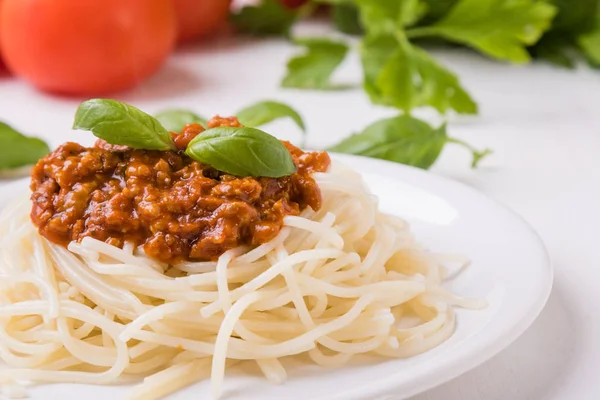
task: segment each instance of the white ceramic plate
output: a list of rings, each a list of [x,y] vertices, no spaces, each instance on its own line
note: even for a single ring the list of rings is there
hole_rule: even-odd
[[[471,188],[420,170],[382,161],[358,157],[335,156],[340,160],[362,172],[380,201],[382,211],[400,216],[410,221],[420,241],[437,252],[464,253],[472,259],[472,266],[447,286],[462,296],[485,297],[490,306],[482,311],[458,310],[457,330],[449,340],[433,350],[409,359],[362,358],[341,369],[324,369],[305,362],[283,362],[288,367],[289,380],[281,386],[272,386],[255,370],[248,366],[227,371],[224,388],[223,400],[257,399],[320,400],[401,400],[452,379],[482,363],[509,345],[533,322],[545,303],[551,288],[553,275],[548,256],[543,244],[533,230],[511,211]],[[33,388],[30,393],[33,399],[48,399],[52,398],[98,400],[122,398],[127,392],[127,387],[93,387],[82,385],[55,384]],[[172,395],[169,399],[210,399],[209,382],[201,382]],[[0,189],[0,204],[26,188],[27,183],[23,181]]]

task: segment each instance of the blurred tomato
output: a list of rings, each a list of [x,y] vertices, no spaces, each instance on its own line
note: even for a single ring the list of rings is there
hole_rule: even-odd
[[[0,38],[6,64],[13,73],[24,78],[43,90],[68,94],[95,94],[111,92],[132,87],[155,72],[164,61],[174,46],[177,26],[172,3],[164,0],[2,0],[3,4],[0,25]]]
[[[175,7],[179,26],[178,37],[179,42],[189,41],[198,38],[208,36],[222,26],[228,18],[231,0],[172,0]]]
[[[1,30],[2,22],[2,0],[0,0],[0,72],[4,70],[4,65],[2,59],[2,51],[1,42],[2,42],[1,38],[2,28]]]

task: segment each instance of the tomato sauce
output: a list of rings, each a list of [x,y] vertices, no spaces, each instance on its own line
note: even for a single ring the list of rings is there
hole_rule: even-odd
[[[31,191],[32,206],[31,219],[43,236],[52,242],[65,246],[88,236],[121,248],[127,241],[144,248],[146,255],[165,262],[175,262],[183,260],[214,260],[227,250],[242,245],[258,245],[273,239],[282,228],[285,215],[297,215],[308,206],[317,211],[321,206],[321,193],[311,174],[315,172],[325,172],[331,163],[327,152],[305,152],[284,141],[298,168],[294,175],[278,178],[232,176],[191,159],[181,151],[203,128],[196,124],[190,124],[173,137],[179,152],[138,150],[122,146],[112,146],[101,140],[93,147],[87,148],[75,143],[66,143],[38,162],[32,172]],[[209,122],[209,126],[240,126],[236,118],[215,118]]]

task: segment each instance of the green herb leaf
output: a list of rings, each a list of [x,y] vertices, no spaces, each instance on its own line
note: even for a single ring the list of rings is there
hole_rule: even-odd
[[[420,24],[425,25],[429,25],[439,20],[446,15],[459,0],[423,0],[426,6],[427,12]]]
[[[244,108],[236,113],[238,119],[242,125],[250,127],[258,127],[273,121],[277,119],[289,117],[294,121],[303,132],[305,132],[306,128],[302,118],[299,113],[289,106],[283,103],[272,101],[263,101]]]
[[[457,113],[473,114],[477,113],[477,106],[468,93],[462,88],[458,79],[454,74],[446,69],[422,49],[412,45],[401,37],[397,38],[390,35],[366,36],[361,49],[364,72],[364,83],[365,89],[374,103],[396,107],[409,113],[413,108],[424,106],[432,106],[442,113],[453,108]]]
[[[542,59],[562,67],[571,69],[575,67],[575,64],[571,53],[572,45],[568,39],[554,34],[547,34],[533,47],[529,49],[532,56],[537,59]]]
[[[298,17],[298,14],[288,9],[279,0],[263,0],[262,3],[256,6],[246,6],[242,8],[240,12],[231,16],[231,20],[236,27],[243,32],[258,36],[277,35],[283,35],[287,36],[291,27]]]
[[[217,127],[206,131],[192,140],[188,146],[186,154],[195,160],[210,165],[217,170],[238,176],[273,177],[280,177],[293,174],[296,170],[296,166],[289,152],[282,142],[267,133],[255,128],[245,127]]]
[[[600,66],[600,27],[590,32],[582,35],[578,37],[577,42],[579,48],[587,59],[591,66],[596,67]]]
[[[360,22],[358,8],[353,4],[338,4],[333,6],[332,17],[335,26],[340,32],[352,35],[358,35],[363,33],[363,28]]]
[[[472,167],[476,168],[480,160],[492,152],[488,149],[478,151],[466,142],[456,139],[447,137],[445,124],[436,129],[422,121],[406,115],[396,117],[379,121],[369,126],[362,132],[349,137],[336,145],[329,148],[329,151],[358,155],[391,161],[426,169],[430,168],[437,159],[446,143],[455,143],[468,149],[473,155]]]
[[[574,38],[582,34],[587,33],[593,30],[595,25],[595,20],[598,13],[600,4],[598,0],[550,0],[549,2],[557,8],[557,14],[552,23],[551,33],[555,34],[564,38]]]
[[[537,42],[543,33],[550,27],[552,19],[556,13],[556,8],[545,2],[533,0],[460,0],[443,19],[430,26],[415,28],[407,31],[408,37],[436,36],[472,47],[492,57],[517,63],[524,63],[529,61],[530,57],[525,48]]]
[[[404,27],[412,26],[421,20],[427,11],[427,4],[419,0],[405,0],[400,2],[400,11],[398,16],[398,20],[401,26]]]
[[[286,87],[304,89],[314,89],[325,90],[334,88],[330,83],[330,77],[344,59],[348,51],[348,46],[343,43],[330,40],[326,38],[303,38],[294,40],[295,45],[306,46],[305,53],[290,60],[287,65],[287,74],[282,82],[282,86]]]
[[[377,158],[427,169],[435,162],[442,150],[447,140],[445,124],[435,129],[424,122],[406,115],[379,121],[369,126],[362,132],[349,137],[338,144],[328,149],[331,151]]]
[[[393,34],[401,25],[399,27],[400,18],[399,18],[402,1],[378,0],[355,0],[360,10],[360,19],[362,24],[368,33],[373,34]]]
[[[96,136],[112,144],[129,146],[133,148],[151,150],[176,150],[175,146],[168,132],[157,119],[132,106],[114,100],[104,99],[91,99],[80,104],[75,116],[73,129],[86,130],[90,131]]]
[[[5,123],[0,122],[0,170],[7,170],[34,164],[42,157],[49,153],[50,149],[46,143],[39,138],[26,137]]]
[[[591,43],[588,47],[588,40],[593,40],[594,31],[599,10],[600,0],[551,0],[550,3],[557,7],[558,11],[551,28],[530,50],[533,57],[547,60],[557,65],[569,68],[575,68],[573,58],[577,47],[581,50],[593,67],[594,52],[600,51]]]
[[[196,123],[200,124],[206,128],[207,120],[191,111],[180,109],[170,109],[168,110],[164,110],[156,114],[155,117],[162,125],[166,129],[171,132],[179,133],[187,124]]]

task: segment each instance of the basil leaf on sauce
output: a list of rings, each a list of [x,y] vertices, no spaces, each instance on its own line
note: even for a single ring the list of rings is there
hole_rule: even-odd
[[[185,125],[193,123],[197,123],[206,128],[207,120],[191,111],[182,109],[170,109],[168,110],[164,110],[156,114],[155,117],[168,131],[178,133],[182,130]]]
[[[0,122],[0,170],[7,170],[35,164],[39,159],[48,154],[50,150],[47,144],[42,140],[37,138],[29,137],[23,135],[5,123]]]
[[[277,119],[290,117],[302,131],[306,133],[306,128],[303,120],[299,113],[289,106],[283,103],[272,101],[262,101],[244,108],[236,113],[238,119],[242,125],[250,127],[257,127],[268,123]]]
[[[76,113],[73,129],[86,130],[90,131],[96,136],[111,144],[129,146],[136,149],[155,150],[177,150],[168,132],[157,119],[130,105],[115,100],[103,99],[92,99],[81,103]]]
[[[282,142],[265,132],[255,128],[247,127],[217,127],[206,131],[196,137],[189,143],[186,154],[195,160],[210,165],[217,170],[238,176],[272,177],[276,178],[293,174],[296,170],[296,166],[289,152]]]

